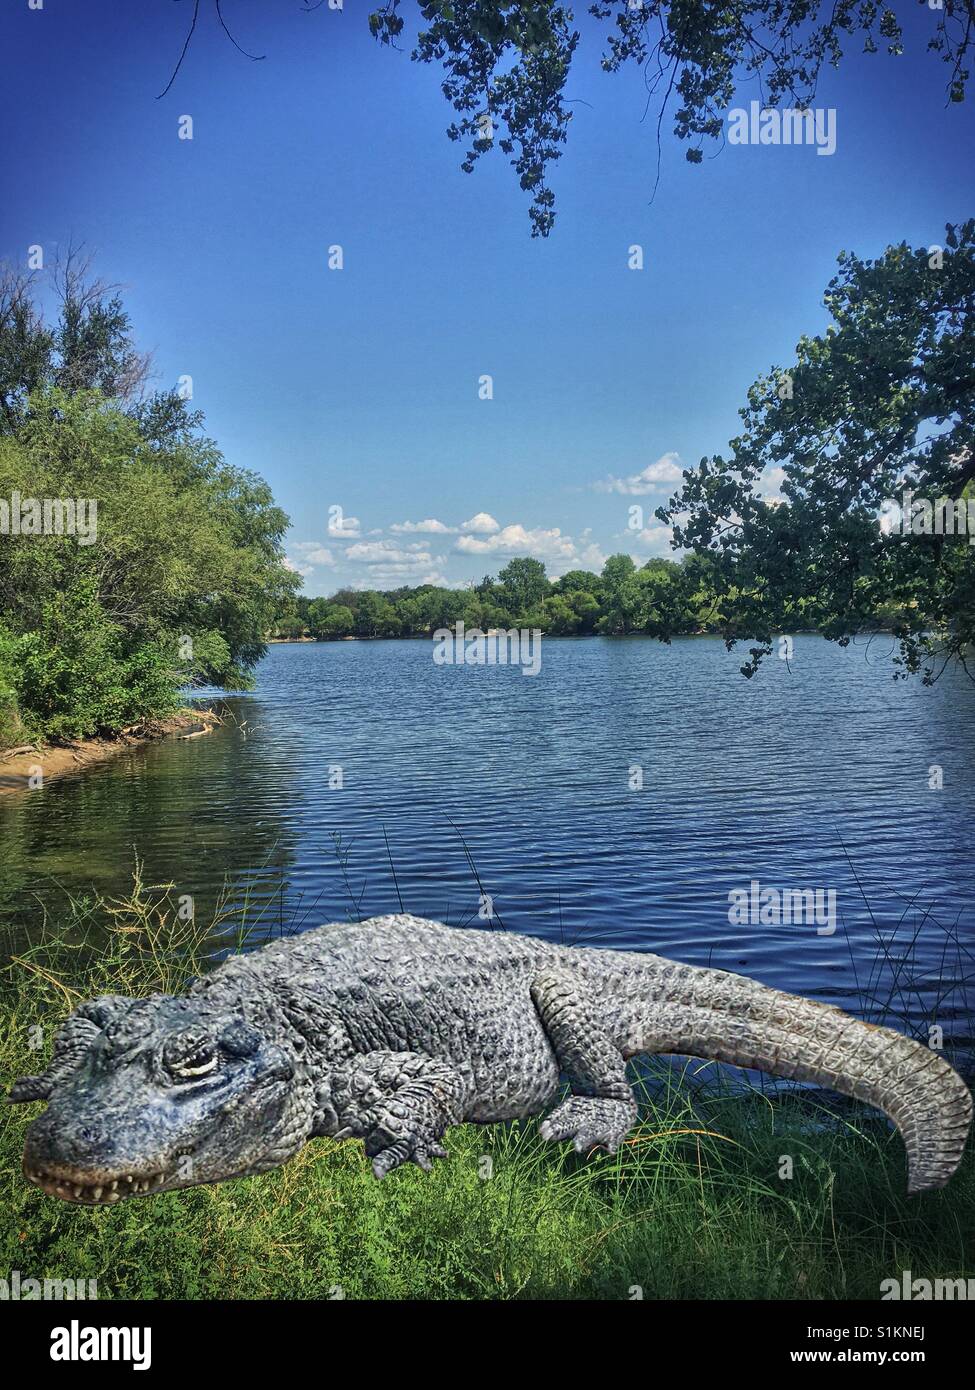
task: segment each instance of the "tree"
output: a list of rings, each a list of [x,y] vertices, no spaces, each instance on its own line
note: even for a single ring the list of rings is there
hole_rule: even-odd
[[[305,623],[296,610],[289,613],[285,613],[276,618],[273,633],[275,637],[294,640],[303,637],[305,630]]]
[[[642,625],[642,597],[641,588],[637,580],[635,563],[629,555],[621,553],[608,557],[602,573],[605,593],[602,616],[598,624],[598,631],[608,634],[619,634],[640,629]]]
[[[570,635],[576,632],[579,626],[579,616],[567,597],[561,594],[553,594],[544,600],[544,610],[545,620],[542,626],[544,631],[556,635]]]
[[[0,494],[6,531],[0,544],[0,678],[3,727],[8,731],[21,720],[34,734],[63,737],[116,729],[171,708],[182,684],[213,683],[228,688],[248,685],[276,615],[291,606],[299,578],[284,566],[283,538],[289,524],[262,478],[229,464],[202,430],[202,418],[174,393],[141,394],[147,360],[133,344],[128,317],[117,295],[88,276],[88,265],[70,258],[56,275],[61,307],[53,324],[46,322],[36,302],[34,283],[10,272],[0,278]],[[52,524],[40,515],[46,502]]]
[[[704,141],[721,136],[724,115],[740,85],[752,84],[767,106],[805,108],[813,102],[822,65],[838,66],[847,44],[856,39],[868,53],[883,45],[891,56],[903,53],[903,37],[895,13],[875,0],[739,0],[727,7],[699,0],[593,0],[588,12],[609,26],[601,67],[611,74],[632,63],[644,74],[650,100],[658,97],[657,139],[672,100],[674,134],[688,143],[687,160],[700,163]],[[548,183],[549,167],[561,156],[572,114],[566,88],[579,39],[571,9],[554,0],[418,0],[419,24],[410,58],[443,67],[442,91],[459,118],[446,129],[450,140],[467,144],[461,167],[467,173],[496,145],[509,158],[523,190],[529,194],[532,236],[547,235],[555,222],[554,195]],[[947,66],[947,96],[952,103],[964,100],[970,50],[975,42],[975,0],[946,0],[931,11],[932,29],[927,45]],[[381,44],[398,48],[406,28],[403,0],[389,0],[369,16],[369,29]],[[190,28],[166,91],[172,86],[196,26],[201,0],[195,0]],[[239,50],[220,12],[220,0],[213,0],[218,20]]]
[[[331,606],[325,598],[320,597],[312,600],[308,603],[304,619],[304,625],[313,636],[317,637],[321,636],[324,623]]]
[[[944,250],[894,245],[872,262],[844,252],[824,298],[833,321],[824,334],[799,341],[796,363],[784,371],[776,367],[750,389],[741,434],[730,442],[731,456],[703,459],[698,469],[685,472],[683,488],[657,516],[674,526],[674,543],[708,560],[719,629],[730,645],[744,637],[757,641],[742,672],[751,676],[771,649],[773,634],[802,624],[844,644],[859,630],[889,623],[899,642],[898,675],[922,671],[930,684],[953,656],[963,660],[975,637],[975,525],[975,417],[975,219],[959,227],[948,226]],[[941,499],[949,500],[955,534],[938,533],[934,520]]]
[[[366,590],[361,593],[355,614],[355,634],[362,637],[398,635],[400,628],[400,624],[394,607],[383,594],[376,591]]]
[[[350,609],[343,605],[335,604],[329,604],[319,630],[319,635],[332,639],[352,635],[354,629],[355,619]]]
[[[546,575],[544,562],[528,557],[515,557],[501,570],[498,577],[503,590],[502,603],[507,603],[517,612],[523,612],[539,603],[548,594],[550,586]]]
[[[150,358],[135,347],[129,318],[117,289],[92,274],[92,258],[79,249],[70,249],[55,264],[49,278],[58,308],[54,322],[47,322],[37,302],[35,276],[23,274],[9,267],[0,268],[0,433],[14,433],[28,418],[30,394],[44,386],[55,387],[69,394],[92,389],[119,403],[135,403],[148,377]]]
[[[600,592],[602,584],[601,577],[589,571],[577,570],[570,570],[553,583],[553,592],[569,594],[567,593],[583,592],[594,595]]]
[[[577,617],[577,632],[587,634],[594,632],[600,615],[600,606],[596,596],[585,590],[579,589],[572,592],[570,596],[570,604]]]
[[[66,590],[52,593],[45,601],[38,629],[23,636],[16,651],[14,684],[19,707],[29,713],[30,723],[52,739],[78,739],[103,730],[117,730],[148,714],[159,715],[173,710],[178,705],[171,670],[160,647],[146,638],[131,640],[120,625],[109,620],[99,599],[95,574],[77,574]]]
[[[99,604],[130,646],[151,640],[167,653],[175,679],[237,687],[250,681],[249,672],[265,652],[265,634],[300,580],[284,567],[282,542],[289,523],[262,479],[226,464],[213,442],[203,436],[162,449],[145,441],[135,420],[109,404],[99,392],[35,391],[17,435],[0,436],[0,498],[75,499],[94,499],[97,505],[93,543],[84,544],[71,534],[7,535],[0,546],[0,609],[10,630],[22,634],[40,628],[44,609],[53,594],[69,589],[78,576],[94,576]]]

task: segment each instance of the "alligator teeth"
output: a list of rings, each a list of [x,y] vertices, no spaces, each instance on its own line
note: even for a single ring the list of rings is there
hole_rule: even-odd
[[[24,1174],[28,1181],[40,1187],[49,1195],[55,1195],[69,1201],[80,1201],[91,1204],[100,1203],[114,1203],[129,1196],[144,1194],[165,1185],[167,1178],[167,1173],[157,1173],[144,1176],[126,1175],[108,1182],[94,1183],[80,1183],[39,1170],[25,1170]]]

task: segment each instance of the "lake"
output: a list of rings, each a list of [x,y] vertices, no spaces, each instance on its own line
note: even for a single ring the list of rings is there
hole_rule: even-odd
[[[435,665],[430,640],[275,645],[258,669],[256,691],[225,699],[231,718],[212,737],[155,743],[0,803],[0,908],[21,942],[61,890],[125,893],[137,853],[148,883],[172,881],[206,913],[227,881],[269,920],[289,930],[404,908],[421,915],[596,945],[632,948],[730,969],[879,1018],[887,1005],[917,1028],[935,1016],[957,1048],[971,1041],[974,936],[975,689],[963,672],[949,670],[933,688],[891,679],[890,640],[881,636],[844,649],[800,634],[791,663],[771,658],[751,682],[717,639],[545,639],[539,676],[525,678],[516,667]],[[811,888],[835,896],[834,930],[809,922],[729,921],[729,894],[755,882],[762,889]],[[944,786],[931,789],[931,767],[941,767]]]

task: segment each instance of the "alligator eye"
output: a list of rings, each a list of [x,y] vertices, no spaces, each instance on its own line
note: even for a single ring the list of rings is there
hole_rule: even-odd
[[[208,1033],[198,1028],[191,1028],[169,1036],[163,1047],[163,1064],[174,1078],[191,1079],[209,1074],[216,1069],[218,1062],[216,1047]]]

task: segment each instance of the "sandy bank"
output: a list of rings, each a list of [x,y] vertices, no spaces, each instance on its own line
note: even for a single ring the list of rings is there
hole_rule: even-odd
[[[211,732],[221,721],[212,711],[185,710],[168,718],[132,725],[113,738],[94,738],[63,745],[25,745],[0,753],[0,796],[37,789],[52,778],[77,771],[91,763],[100,761],[147,742],[166,737],[197,737]]]

